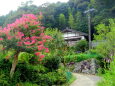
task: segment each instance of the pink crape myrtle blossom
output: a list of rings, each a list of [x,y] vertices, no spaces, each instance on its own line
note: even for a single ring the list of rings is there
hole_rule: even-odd
[[[16,44],[17,44],[18,47],[23,47],[23,46],[27,48],[37,48],[34,51],[36,52],[34,53],[39,59],[40,57],[40,60],[44,58],[46,56],[40,53],[43,53],[41,52],[48,53],[49,51],[50,50],[43,45],[48,41],[46,40],[50,40],[52,38],[49,36],[44,34],[44,29],[46,29],[42,26],[40,26],[41,24],[41,22],[39,21],[37,16],[33,14],[22,14],[24,15],[20,18],[15,20],[17,21],[13,22],[15,23],[9,24],[5,27],[1,29],[0,28],[0,41],[4,41],[4,38],[1,37],[3,34],[5,35],[7,40],[14,40],[14,39],[18,40]],[[42,16],[42,13],[41,12],[39,18],[43,17]]]
[[[38,56],[42,53],[40,52],[36,52],[35,55]]]
[[[40,55],[40,59],[44,58],[46,56],[44,55]]]
[[[48,53],[49,53],[49,49],[47,48],[45,48],[45,52]]]
[[[0,40],[3,40],[3,38],[0,38]]]
[[[33,41],[31,42],[28,41],[23,43],[26,45],[31,45],[35,43],[35,40],[31,40]]]

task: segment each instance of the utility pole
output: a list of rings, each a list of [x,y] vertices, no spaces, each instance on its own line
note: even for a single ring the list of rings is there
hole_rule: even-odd
[[[88,33],[89,43],[89,49],[93,48],[92,47],[91,38],[91,20],[90,11],[88,14],[88,29],[89,27],[88,31],[89,35]]]
[[[89,49],[93,48],[92,47],[91,36],[91,14],[90,13],[96,9],[93,8],[88,10],[87,10],[83,13],[87,14],[88,18],[88,33],[89,45]]]

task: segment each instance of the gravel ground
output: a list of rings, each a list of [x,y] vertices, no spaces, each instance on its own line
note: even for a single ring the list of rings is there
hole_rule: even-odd
[[[96,86],[96,83],[102,79],[98,76],[92,75],[83,74],[73,73],[73,74],[77,79],[69,86]]]

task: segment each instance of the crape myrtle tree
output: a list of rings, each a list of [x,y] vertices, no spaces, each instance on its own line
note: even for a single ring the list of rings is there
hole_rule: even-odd
[[[20,19],[16,19],[15,23],[9,24],[5,27],[0,30],[0,44],[4,45],[3,46],[3,50],[11,51],[11,50],[15,51],[14,57],[13,58],[12,65],[10,73],[10,77],[12,77],[14,73],[16,66],[18,62],[18,56],[20,52],[26,52],[32,54],[34,54],[38,59],[40,61],[45,57],[44,52],[49,52],[48,48],[45,47],[45,42],[49,41],[52,38],[49,36],[44,34],[44,28],[41,24],[39,20],[39,18],[40,20],[42,16],[41,12],[39,16],[37,16],[33,14],[24,14]]]

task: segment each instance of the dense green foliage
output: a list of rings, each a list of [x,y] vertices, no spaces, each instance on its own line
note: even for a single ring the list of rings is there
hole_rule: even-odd
[[[115,54],[115,19],[110,19],[108,25],[102,24],[97,25],[96,28],[97,32],[97,36],[95,33],[94,37],[96,42],[98,42],[98,46],[96,48],[98,52],[102,54],[106,57],[108,57],[112,58]]]
[[[97,58],[102,58],[102,56],[100,54],[96,53],[89,53],[91,52],[87,53],[73,54],[71,56],[71,54],[64,57],[66,63],[73,62],[79,62],[85,60],[87,60],[92,58],[99,59]]]
[[[115,74],[115,57],[113,62],[112,60],[111,64],[110,62],[110,66],[109,70],[105,70],[105,74],[102,75],[103,79],[101,83],[100,81],[98,84],[98,86],[115,86],[115,76],[114,78]]]
[[[66,28],[66,22],[65,15],[61,13],[59,16],[59,25],[61,29]]]
[[[4,16],[0,16],[0,26],[3,26],[14,21],[15,19],[20,17],[23,14],[28,13],[39,14],[37,13],[42,12],[44,16],[42,20],[43,23],[45,27],[47,27],[58,28],[62,30],[66,28],[64,27],[72,27],[70,28],[75,29],[81,31],[86,32],[88,31],[87,22],[87,15],[83,12],[89,8],[94,8],[98,11],[95,11],[91,13],[92,17],[92,27],[102,22],[108,23],[107,22],[107,20],[110,18],[114,18],[115,16],[115,1],[113,0],[81,0],[70,0],[66,3],[60,3],[62,2],[55,3],[49,4],[51,3],[46,3],[40,6],[33,5],[32,2],[27,2],[22,4],[16,11],[12,11],[8,14]],[[94,28],[92,28],[92,31],[93,32],[94,32]]]
[[[64,58],[63,58],[69,51],[70,53],[70,50],[65,41],[64,40],[62,35],[63,35],[59,30],[55,28],[56,29],[48,28],[47,28],[45,32],[45,34],[50,36],[54,39],[52,41],[47,43],[48,47],[50,51],[50,54],[49,52],[48,57],[54,57],[56,58],[58,55],[60,59],[61,57],[61,62],[65,63],[64,62]],[[52,58],[52,59],[53,59],[54,58]],[[57,59],[58,59],[58,58],[57,57]]]
[[[115,35],[114,37],[115,33],[115,19],[109,19],[108,25],[107,25],[104,23],[100,24],[96,26],[97,34],[96,33],[94,37],[96,42],[98,42],[98,44],[95,50],[102,55],[103,55],[104,58],[101,60],[100,61],[102,65],[103,63],[103,65],[99,72],[101,73],[102,77],[103,77],[101,82],[97,84],[99,85],[97,86],[114,86],[115,84],[115,76],[114,78],[115,74]],[[109,0],[105,0],[107,1]]]
[[[42,52],[45,54],[45,58],[42,58],[42,60],[39,60],[37,56],[33,54],[33,51],[28,52],[26,51],[20,51],[18,55],[14,55],[15,52],[14,49],[10,49],[14,46],[10,45],[9,47],[12,47],[5,52],[1,52],[5,50],[2,48],[2,42],[1,45],[0,62],[0,86],[18,86],[22,85],[23,86],[30,85],[47,86],[58,85],[62,85],[68,82],[72,77],[71,73],[67,73],[66,69],[61,65],[62,59],[65,54],[64,53],[68,52],[64,50],[67,48],[65,47],[67,47],[62,36],[62,33],[57,29],[49,29],[47,28],[44,32],[43,36],[44,35],[51,35],[48,37],[52,36],[52,40],[46,41],[44,37],[44,41],[47,42],[43,44],[49,48],[46,52],[48,53]],[[13,56],[17,56],[17,63],[15,68],[14,73],[12,77],[9,74],[10,70],[12,66]],[[16,50],[19,50],[19,48],[16,48]],[[37,50],[41,48],[39,46],[39,48]],[[43,51],[45,51],[44,49]],[[38,52],[37,54],[39,54]]]
[[[0,76],[1,76],[0,78],[4,78],[0,81],[1,86],[4,86],[4,84],[8,86],[22,85],[27,86],[25,85],[36,86],[46,86],[57,85],[61,85],[69,82],[69,81],[72,77],[72,75],[69,71],[68,73],[62,64],[61,66],[62,59],[65,54],[64,53],[68,52],[64,50],[67,48],[65,47],[67,47],[63,39],[62,34],[58,29],[54,29],[48,28],[45,30],[45,34],[48,35],[52,36],[53,40],[51,42],[47,42],[46,44],[48,47],[50,52],[45,55],[47,56],[43,59],[44,60],[40,62],[34,57],[35,56],[26,52],[21,52],[18,57],[19,62],[16,69],[15,73],[12,79],[11,80],[9,76],[9,72],[11,65],[11,60],[10,60],[6,58],[7,55],[1,54],[0,61],[0,69],[3,69],[0,72],[2,72]],[[9,54],[10,55],[13,53]],[[7,52],[6,54],[8,54]],[[3,59],[5,58],[7,59]]]
[[[51,57],[52,56],[45,58],[45,61],[44,66],[50,69],[50,71],[51,71],[55,70],[59,68],[59,64],[61,63],[61,58],[58,56],[53,56]]]
[[[85,52],[88,48],[88,42],[85,40],[80,40],[80,41],[76,43],[75,48],[76,52],[77,51]]]
[[[115,63],[115,19],[111,19],[111,18],[115,18],[115,0],[70,0],[66,3],[62,3],[60,2],[49,4],[51,3],[46,3],[40,6],[33,5],[31,1],[27,1],[26,3],[22,3],[22,4],[16,11],[12,11],[8,14],[3,16],[0,16],[0,26],[5,27],[8,23],[12,23],[16,19],[22,16],[22,14],[32,13],[38,15],[41,11],[43,15],[41,20],[43,24],[46,28],[44,32],[46,36],[47,35],[51,36],[52,40],[45,43],[44,45],[48,47],[49,48],[48,53],[44,53],[46,57],[42,61],[38,61],[38,60],[35,56],[33,50],[29,50],[27,51],[25,50],[20,52],[18,56],[18,63],[13,77],[11,78],[9,75],[10,70],[12,66],[12,59],[14,55],[14,51],[10,49],[10,47],[14,47],[16,45],[15,41],[10,41],[8,40],[0,45],[0,48],[1,48],[7,44],[7,49],[4,53],[4,49],[0,49],[0,82],[0,86],[47,86],[58,85],[62,85],[66,83],[72,78],[72,74],[63,67],[67,64],[65,63],[69,63],[74,62],[72,63],[78,62],[89,59],[94,58],[100,61],[100,64],[103,64],[102,68],[101,73],[103,72],[103,80],[97,85],[102,86],[115,86],[115,76]],[[87,44],[86,40],[82,40],[77,43],[75,47],[68,47],[64,40],[62,36],[63,35],[60,30],[67,28],[65,27],[69,27],[76,30],[88,33],[87,18],[87,14],[84,14],[84,11],[88,10],[90,8],[94,8],[97,9],[93,12],[91,12],[91,20],[92,34],[95,33],[94,37],[94,41],[97,42],[97,47],[93,49],[86,52],[88,43]],[[104,61],[103,57],[107,57],[111,61]],[[75,53],[75,51],[82,51],[82,53]],[[15,49],[20,50],[19,48],[15,47]],[[26,47],[24,45],[21,49]],[[109,66],[106,68],[105,70],[105,66]],[[96,26],[95,29],[92,27]],[[32,29],[32,27],[29,28]],[[108,21],[109,18],[109,23]],[[107,63],[108,65],[105,64]]]
[[[41,65],[31,65],[30,63],[30,65],[26,63],[19,63],[17,66],[17,68],[14,75],[12,79],[9,77],[9,73],[11,65],[11,62],[9,60],[1,59],[0,62],[0,70],[1,68],[0,75],[0,85],[3,86],[15,86],[17,84],[21,82],[22,83],[30,82],[34,84],[36,84],[42,86],[49,86],[55,84],[62,84],[66,82],[66,75],[63,71],[62,69],[56,70],[52,72],[50,72],[50,69],[48,69]]]

